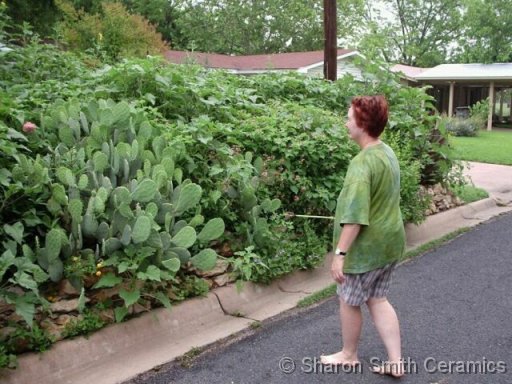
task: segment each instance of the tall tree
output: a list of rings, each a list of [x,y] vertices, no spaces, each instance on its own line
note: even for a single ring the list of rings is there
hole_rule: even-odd
[[[232,54],[253,54],[283,52],[315,50],[323,49],[323,11],[322,2],[311,0],[249,0],[245,1],[231,0],[206,0],[200,1],[188,0],[188,4],[178,22],[180,29],[186,37],[180,48],[202,51]],[[361,9],[362,0],[340,1],[338,3],[338,14],[345,19],[340,23],[339,34],[347,33],[351,29],[352,15]]]
[[[56,6],[53,0],[33,0],[29,1],[23,0],[7,0],[7,15],[11,18],[13,27],[20,27],[24,22],[28,22],[33,27],[34,31],[44,38],[53,34],[53,28],[60,15]]]
[[[445,61],[454,42],[461,33],[461,26],[462,0],[383,0],[376,2],[367,0],[364,15],[365,22],[358,34],[352,36],[355,45],[370,56],[379,56],[389,62],[393,62],[416,66],[433,66]]]
[[[465,10],[463,18],[463,34],[458,42],[454,59],[459,62],[465,62],[469,63],[474,62],[488,63],[497,62],[512,62],[512,2],[509,0],[465,0]]]
[[[130,12],[142,15],[155,25],[158,32],[161,33],[163,38],[170,43],[171,46],[178,46],[183,45],[186,38],[179,26],[179,20],[182,16],[186,0],[121,0]]]

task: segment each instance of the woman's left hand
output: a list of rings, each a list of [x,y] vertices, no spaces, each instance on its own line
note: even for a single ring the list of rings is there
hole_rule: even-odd
[[[335,255],[332,262],[331,267],[331,274],[334,280],[340,284],[344,282],[345,278],[343,272],[344,257],[337,256]]]

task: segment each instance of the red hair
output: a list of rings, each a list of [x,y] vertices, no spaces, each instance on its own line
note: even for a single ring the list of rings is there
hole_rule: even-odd
[[[366,133],[375,138],[379,137],[387,123],[388,119],[388,104],[384,96],[380,95],[374,96],[361,96],[353,98],[351,104],[353,111],[356,124],[366,132]]]

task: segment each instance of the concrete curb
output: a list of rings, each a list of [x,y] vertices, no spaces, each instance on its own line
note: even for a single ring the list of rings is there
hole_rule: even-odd
[[[59,342],[43,354],[30,353],[20,357],[18,369],[0,371],[1,383],[22,384],[32,383],[49,384],[107,384],[120,383],[184,354],[194,347],[202,347],[247,328],[252,322],[266,319],[296,306],[298,300],[333,283],[328,272],[332,255],[327,255],[321,266],[312,271],[298,271],[267,286],[247,283],[239,293],[234,285],[223,287],[210,292],[205,298],[194,298],[175,306],[172,310],[158,309],[124,323],[111,325],[95,333],[87,339],[82,337]],[[512,210],[512,206],[498,206],[493,198],[489,198],[429,217],[422,225],[406,225],[408,251],[460,228],[474,226],[495,216]]]
[[[406,224],[407,242],[407,250],[411,250],[421,245],[437,239],[458,229],[466,227],[472,227],[493,217],[512,210],[512,206],[501,206],[497,204],[494,198],[488,198],[478,201],[443,212],[429,217],[420,225]]]

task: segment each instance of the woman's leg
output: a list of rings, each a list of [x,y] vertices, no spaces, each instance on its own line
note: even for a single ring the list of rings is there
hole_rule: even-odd
[[[373,320],[379,334],[384,344],[388,354],[388,362],[385,366],[377,368],[376,372],[381,373],[390,374],[396,377],[400,377],[404,374],[404,370],[401,353],[401,343],[399,323],[397,315],[393,307],[386,298],[370,298],[367,302],[368,307]]]
[[[321,362],[324,364],[342,364],[353,365],[359,363],[357,355],[358,346],[363,322],[361,308],[360,306],[352,306],[345,303],[343,299],[340,299],[340,319],[343,343],[343,347],[341,351],[334,354],[321,356]]]

